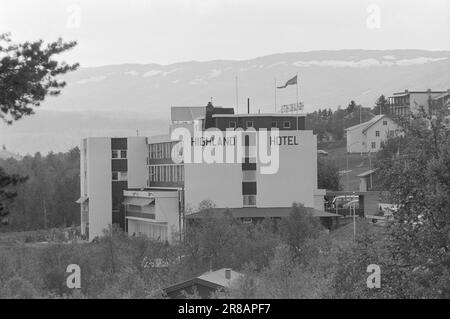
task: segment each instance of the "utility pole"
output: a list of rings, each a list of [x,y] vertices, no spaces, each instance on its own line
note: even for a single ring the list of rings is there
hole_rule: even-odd
[[[372,170],[371,165],[371,153],[369,150],[369,171],[371,171]],[[373,187],[372,178],[372,172],[370,172],[370,187],[371,191]]]
[[[349,168],[348,155],[348,151],[346,154],[346,176],[347,188],[347,192],[349,189]]]
[[[43,202],[43,206],[44,220],[44,229],[47,229],[47,217],[46,202],[44,198]]]
[[[354,204],[352,205],[353,207],[353,233],[354,241],[356,241],[356,209]]]
[[[360,112],[359,116],[360,114],[360,125],[362,122],[362,106],[360,103],[359,108],[360,110],[359,114]]]

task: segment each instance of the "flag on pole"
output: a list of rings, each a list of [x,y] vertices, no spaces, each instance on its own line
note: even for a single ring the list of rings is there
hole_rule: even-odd
[[[287,81],[283,86],[279,86],[276,88],[280,89],[285,88],[289,85],[296,85],[297,83],[297,75]]]

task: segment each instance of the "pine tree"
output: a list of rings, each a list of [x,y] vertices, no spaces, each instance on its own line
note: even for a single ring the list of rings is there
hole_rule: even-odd
[[[77,42],[64,42],[61,38],[56,41],[45,45],[42,40],[16,44],[12,42],[9,34],[0,34],[0,120],[7,124],[11,124],[25,116],[34,114],[34,110],[48,96],[57,96],[66,83],[56,77],[71,71],[76,70],[79,65],[56,61],[54,57],[74,47]],[[26,179],[17,175],[8,175],[4,170],[0,168],[0,217],[8,215],[7,206],[18,193],[10,189]]]

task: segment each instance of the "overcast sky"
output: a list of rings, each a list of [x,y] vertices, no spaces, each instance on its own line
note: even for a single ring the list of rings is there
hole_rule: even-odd
[[[30,40],[40,38],[51,40],[60,36],[68,40],[77,40],[80,44],[65,58],[70,61],[76,60],[84,66],[129,63],[153,63],[168,64],[187,60],[244,59],[275,53],[326,49],[330,50],[354,48],[359,49],[411,49],[448,50],[450,38],[450,0],[391,0],[383,1],[347,0],[343,1],[329,0],[161,0],[0,0],[0,32],[11,32],[15,40]]]

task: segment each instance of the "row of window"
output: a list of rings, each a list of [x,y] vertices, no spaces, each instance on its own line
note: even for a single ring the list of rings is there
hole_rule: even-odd
[[[168,231],[167,226],[163,225],[154,224],[148,223],[140,223],[136,222],[132,228],[131,231],[132,236],[133,234],[137,235],[139,234],[144,235],[152,239],[163,241],[167,241],[167,235]]]
[[[149,182],[184,182],[184,165],[180,164],[168,165],[149,165]]]
[[[128,179],[127,172],[121,172],[113,171],[112,174],[112,181],[127,181]]]
[[[283,128],[287,129],[291,128],[291,121],[283,121]],[[237,128],[237,122],[235,121],[229,121],[229,128]],[[252,127],[254,127],[254,121],[246,121],[246,126],[247,128]],[[277,128],[278,126],[278,122],[276,121],[272,121],[271,126],[273,128]]]
[[[256,195],[243,195],[243,206],[245,207],[252,206],[256,206]]]
[[[113,150],[112,151],[112,159],[126,159],[127,157],[127,150],[121,150],[115,149]]]
[[[243,170],[242,172],[243,176],[243,180],[244,182],[251,181],[253,182],[256,181],[256,171],[252,170]]]
[[[171,152],[174,142],[171,142],[167,143],[162,143],[150,144],[149,147],[149,158],[150,160],[157,159],[171,159]]]

